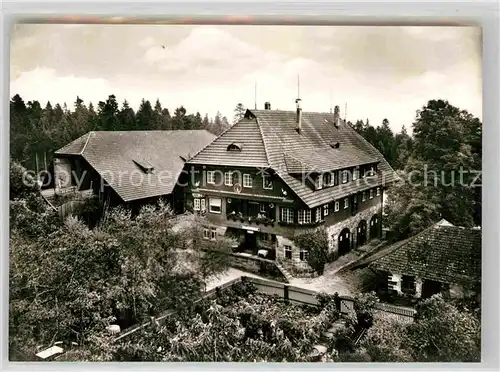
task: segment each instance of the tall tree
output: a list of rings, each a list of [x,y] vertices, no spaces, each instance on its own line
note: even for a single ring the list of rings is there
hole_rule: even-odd
[[[129,105],[128,101],[124,100],[122,107],[118,115],[121,130],[132,130],[136,129],[136,117],[134,111]]]
[[[237,122],[243,118],[246,111],[246,109],[242,103],[238,103],[234,110],[234,113],[233,124]]]
[[[438,219],[443,218],[458,226],[470,226],[481,223],[476,211],[479,206],[473,182],[480,163],[476,162],[479,157],[472,148],[480,141],[480,122],[469,113],[451,105],[448,101],[432,100],[418,112],[413,127],[414,140],[411,156],[404,170],[403,176],[404,184],[400,184],[393,189],[393,196],[388,208],[390,225],[403,237],[417,232]],[[413,228],[407,224],[409,220],[417,221],[418,226]]]
[[[155,122],[155,115],[153,109],[149,100],[145,100],[143,99],[136,114],[136,121],[137,125],[136,126],[138,130],[149,130],[154,128]]]

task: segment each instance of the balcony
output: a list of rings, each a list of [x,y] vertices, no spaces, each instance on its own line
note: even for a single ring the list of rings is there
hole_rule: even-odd
[[[231,198],[227,200],[227,213],[226,217],[229,221],[233,221],[242,223],[259,225],[270,226],[274,226],[276,211],[274,204],[270,203],[258,202],[247,200]]]
[[[230,220],[237,222],[252,224],[268,226],[274,226],[274,219],[265,216],[261,214],[259,214],[256,216],[244,216],[241,212],[235,213],[237,212],[233,211],[230,213],[226,215],[227,219]]]

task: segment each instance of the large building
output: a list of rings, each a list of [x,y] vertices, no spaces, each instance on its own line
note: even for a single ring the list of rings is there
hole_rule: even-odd
[[[239,249],[255,255],[261,251],[266,258],[276,259],[296,269],[307,268],[308,250],[296,248],[293,237],[324,225],[328,234],[330,254],[333,259],[363,245],[381,233],[382,205],[384,194],[384,186],[394,181],[396,176],[392,168],[378,151],[340,118],[338,106],[333,113],[303,112],[297,99],[297,111],[271,110],[270,103],[266,103],[264,110],[247,110],[243,118],[185,163],[190,173],[189,186],[190,192],[186,197],[186,207],[196,213],[204,214],[210,224],[206,229],[206,237],[210,239],[220,235],[232,235],[239,243]]]
[[[182,212],[185,190],[182,184],[183,176],[182,171],[186,160],[217,138],[206,130],[174,130],[172,131],[92,131],[82,136],[55,152],[54,161],[54,190],[56,195],[73,191],[78,193],[87,192],[98,196],[102,201],[112,205],[125,204],[132,207],[137,207],[161,197],[166,199],[177,210]]]

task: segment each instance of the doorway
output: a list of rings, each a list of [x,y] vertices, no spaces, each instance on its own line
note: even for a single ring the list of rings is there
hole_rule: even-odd
[[[356,247],[359,247],[365,244],[367,239],[367,224],[366,220],[361,220],[357,228]]]
[[[251,253],[255,255],[257,254],[257,236],[255,232],[253,231],[245,231],[244,247],[244,251]]]
[[[374,215],[373,215],[370,221],[370,240],[375,238],[379,238],[380,237],[379,218],[377,214],[376,214]]]
[[[339,235],[338,242],[338,249],[339,255],[343,255],[348,253],[350,250],[350,244],[351,246],[350,239],[350,232],[348,228],[344,228]]]

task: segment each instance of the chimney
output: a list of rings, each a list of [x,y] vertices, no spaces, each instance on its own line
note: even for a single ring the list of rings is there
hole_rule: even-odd
[[[265,110],[271,110],[271,103],[269,102],[265,102]]]
[[[296,129],[300,134],[302,127],[302,110],[300,106],[300,103],[301,99],[299,98],[297,98],[295,102],[296,102],[297,109],[296,110]]]
[[[334,125],[337,129],[339,127],[340,117],[340,111],[339,106],[335,106],[334,111]]]

